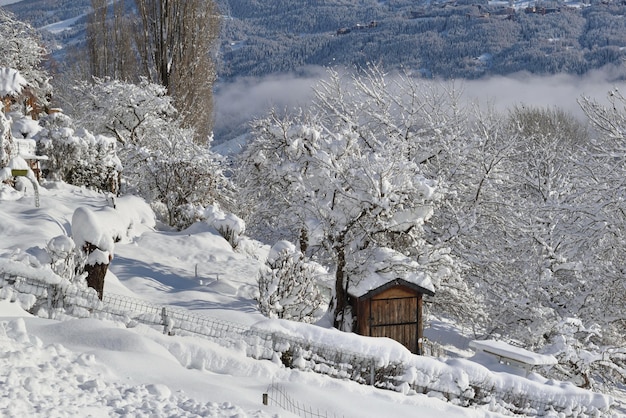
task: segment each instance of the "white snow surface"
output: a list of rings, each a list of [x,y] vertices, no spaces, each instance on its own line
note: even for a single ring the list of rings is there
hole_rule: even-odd
[[[484,340],[480,341],[474,341],[470,342],[470,347],[474,348],[481,351],[498,356],[509,358],[528,365],[544,365],[557,364],[557,360],[554,356],[535,353],[522,348],[513,346],[503,341],[491,340]]]
[[[22,88],[28,85],[27,81],[24,78],[20,73],[20,72],[12,68],[0,67],[0,99],[9,96],[14,97],[22,93]]]
[[[262,395],[272,383],[281,387],[292,400],[324,416],[347,417],[495,417],[501,415],[483,409],[463,408],[432,396],[383,390],[310,372],[284,368],[280,361],[256,360],[247,357],[241,347],[225,347],[201,337],[164,335],[161,329],[139,324],[130,325],[106,319],[67,317],[60,321],[36,317],[23,310],[13,294],[0,288],[0,408],[3,416],[20,417],[134,416],[157,417],[296,417],[276,405],[263,406]],[[270,249],[259,245],[246,244],[245,249],[256,254],[237,252],[207,223],[199,223],[182,232],[157,232],[149,208],[141,199],[131,197],[118,199],[113,210],[107,196],[61,183],[48,183],[41,190],[41,206],[35,209],[27,189],[20,198],[0,201],[0,272],[23,265],[21,274],[53,282],[61,279],[44,265],[44,248],[51,239],[75,230],[78,221],[71,219],[77,208],[85,208],[86,220],[78,222],[83,227],[98,224],[100,236],[116,236],[115,255],[106,278],[104,293],[117,293],[161,305],[169,305],[252,327],[294,335],[324,344],[405,360],[409,366],[407,379],[417,381],[433,377],[422,371],[445,372],[453,376],[450,386],[459,385],[471,374],[489,376],[497,386],[517,385],[535,397],[556,396],[589,397],[599,407],[610,400],[559,382],[547,382],[537,374],[528,379],[505,373],[493,373],[481,364],[462,359],[443,361],[412,355],[400,345],[388,339],[365,338],[320,326],[265,319],[256,308],[256,272]],[[69,242],[60,239],[55,248],[64,250]]]

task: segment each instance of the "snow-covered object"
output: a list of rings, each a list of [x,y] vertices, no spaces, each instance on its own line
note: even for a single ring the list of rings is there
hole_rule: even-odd
[[[267,257],[267,262],[271,264],[277,261],[281,255],[285,253],[289,255],[299,253],[296,248],[294,244],[290,242],[285,240],[281,240],[274,244],[271,249]]]
[[[49,252],[56,255],[61,258],[64,258],[74,250],[75,244],[73,240],[69,237],[65,235],[61,235],[51,239],[48,243],[47,246]]]
[[[57,285],[65,281],[65,279],[59,276],[48,267],[43,266],[34,266],[29,263],[26,263],[6,258],[0,257],[0,272],[8,274],[10,276],[24,277],[48,284]]]
[[[417,410],[423,418],[482,417],[508,412],[494,396],[493,403],[462,408],[436,398],[409,391],[410,396],[381,391],[374,387],[326,377],[312,372],[302,373],[287,369],[278,361],[258,361],[244,356],[244,352],[263,352],[265,340],[236,333],[234,343],[221,337],[211,341],[196,337],[162,335],[162,326],[156,329],[139,324],[129,328],[126,322],[80,319],[59,322],[35,318],[25,318],[26,328],[16,323],[9,325],[5,318],[9,299],[0,303],[0,381],[6,383],[0,392],[0,402],[4,402],[9,416],[95,415],[123,413],[133,415],[173,415],[263,417],[288,414],[272,406],[251,415],[229,409],[212,415],[208,409],[199,409],[197,401],[229,401],[253,411],[259,411],[260,388],[266,388],[268,380],[283,383],[290,393],[316,407],[347,417],[355,416],[384,417],[393,411],[393,417],[414,417]],[[441,388],[462,388],[469,394],[468,387],[480,382],[483,395],[490,396],[492,387],[502,394],[520,393],[540,403],[552,400],[572,405],[571,413],[547,411],[546,416],[610,416],[611,411],[594,410],[608,404],[609,396],[580,389],[572,385],[531,375],[531,380],[507,373],[496,373],[472,361],[442,360],[414,355],[398,343],[386,338],[370,338],[290,321],[269,321],[251,309],[255,273],[260,263],[235,252],[208,226],[198,224],[195,231],[173,232],[151,231],[127,244],[116,244],[117,259],[107,280],[112,291],[159,304],[182,307],[216,318],[248,325],[264,320],[270,330],[327,346],[331,354],[340,349],[349,352],[380,354],[390,362],[407,360],[399,383],[416,384],[428,381]],[[40,244],[61,233],[77,206],[102,206],[105,196],[86,189],[55,182],[41,192],[55,204],[41,206],[36,216],[20,202],[0,202],[0,251]],[[219,280],[206,280],[203,286],[194,282],[194,267],[198,263],[207,272],[220,272]],[[161,401],[149,393],[167,393],[154,385],[165,385],[171,389],[172,397]],[[51,270],[47,267],[24,265],[36,274]],[[129,208],[121,199],[117,203],[121,217]],[[294,363],[308,370],[312,363],[294,359]],[[331,367],[320,360],[315,365],[319,371]],[[26,334],[32,343],[17,343]],[[462,339],[457,333],[449,337]]]
[[[15,153],[23,158],[28,159],[38,159],[42,160],[47,158],[45,156],[36,156],[36,142],[32,139],[26,139],[19,137],[15,137],[13,147],[16,152]]]
[[[113,257],[114,241],[127,243],[144,232],[155,227],[155,217],[148,204],[142,199],[135,196],[129,195],[115,199],[115,208],[104,207],[96,211],[83,207],[76,209],[72,217],[72,237],[77,247],[82,248],[86,243],[90,243],[105,253],[103,257]]]
[[[50,264],[54,272],[63,277],[70,279],[74,278],[75,274],[75,263],[76,259],[75,254],[75,243],[68,235],[60,235],[53,238],[48,242],[46,250],[50,259]]]
[[[206,208],[203,215],[205,222],[217,229],[224,238],[227,239],[234,249],[237,245],[240,237],[245,231],[245,223],[242,219],[231,213],[226,213],[221,210],[218,205],[211,205]]]
[[[28,164],[24,158],[20,157],[13,157],[9,162],[7,166],[8,167],[15,170],[29,170],[30,168]]]
[[[440,396],[445,393],[449,396],[470,399],[478,399],[485,396],[485,392],[481,393],[479,389],[486,389],[495,406],[499,397],[527,399],[538,405],[557,405],[569,413],[562,416],[599,416],[601,411],[607,412],[614,400],[609,396],[578,388],[570,383],[549,380],[537,375],[527,378],[512,374],[492,371],[480,364],[465,359],[438,359],[412,354],[402,345],[391,339],[361,336],[351,333],[288,321],[272,319],[255,323],[253,329],[282,336],[289,346],[277,348],[282,352],[290,350],[295,353],[311,349],[311,345],[355,353],[354,367],[359,356],[365,363],[356,366],[382,368],[401,364],[405,374],[398,377],[397,384],[392,389],[408,394],[413,389],[419,392],[427,389]],[[300,367],[306,370],[320,370],[324,367],[329,368],[328,363],[324,363],[313,355],[307,355],[307,361],[299,361]],[[529,415],[535,415],[539,412],[545,412],[529,406],[525,412]]]
[[[37,121],[33,120],[31,117],[18,114],[14,112],[11,115],[12,122],[11,127],[12,136],[17,139],[32,139],[36,134],[42,130],[42,128]],[[19,149],[20,153],[25,153],[25,150]],[[34,154],[34,152],[27,152],[31,154]]]
[[[20,72],[12,68],[0,67],[0,97],[12,97],[19,96],[21,93],[23,88],[29,84],[24,77],[20,73]]]
[[[324,279],[329,274],[322,266],[306,259],[302,253],[289,241],[280,240],[269,251],[266,263],[259,271],[258,279],[259,297],[258,295],[259,310],[265,315],[271,318],[280,318],[309,323],[314,322],[322,315],[328,302],[322,290]]]
[[[100,264],[108,264],[113,255],[114,245],[113,238],[103,230],[94,212],[87,208],[83,207],[79,207],[75,211],[72,217],[72,237],[78,248],[84,249],[86,245],[90,244],[96,247],[96,250],[88,254],[87,264],[91,265]]]
[[[353,296],[360,297],[371,291],[397,279],[401,279],[407,282],[414,284],[434,293],[435,289],[430,278],[425,272],[421,271],[420,265],[414,260],[398,252],[388,248],[377,248],[367,252],[362,264],[361,277],[359,281],[350,287],[349,291]]]
[[[37,179],[34,173],[25,159],[19,156],[14,157],[8,162],[7,167],[12,174],[12,170],[26,170],[26,177],[28,178],[35,184],[37,183]],[[5,174],[0,174],[1,178],[9,172],[5,172]],[[13,176],[13,174],[10,175]]]
[[[513,360],[520,363],[531,366],[544,365],[553,365],[558,363],[556,358],[551,355],[545,355],[532,352],[519,347],[513,346],[503,341],[491,340],[474,340],[469,343],[470,347],[474,348],[480,351],[500,357]]]

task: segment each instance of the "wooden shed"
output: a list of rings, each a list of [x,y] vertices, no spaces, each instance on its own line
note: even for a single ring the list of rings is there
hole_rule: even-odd
[[[360,335],[376,337],[389,337],[399,342],[416,354],[422,354],[423,326],[423,295],[435,296],[429,280],[424,282],[397,278],[369,289],[357,287],[349,292],[353,311],[356,322],[354,330]]]

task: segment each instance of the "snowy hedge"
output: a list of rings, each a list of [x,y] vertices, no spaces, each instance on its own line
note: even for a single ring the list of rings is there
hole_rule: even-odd
[[[608,412],[613,401],[611,397],[575,387],[573,384],[545,379],[537,375],[527,378],[506,373],[496,373],[477,363],[461,359],[436,359],[412,354],[404,347],[391,339],[364,337],[331,329],[279,320],[269,320],[256,324],[253,328],[256,332],[271,334],[273,358],[281,361],[288,367],[330,375],[408,394],[421,393],[444,399],[464,407],[484,406],[493,411],[538,416],[558,414],[581,417],[602,415]]]

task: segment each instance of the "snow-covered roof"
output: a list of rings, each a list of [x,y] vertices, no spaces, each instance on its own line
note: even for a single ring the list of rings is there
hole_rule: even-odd
[[[33,138],[36,134],[42,130],[42,127],[40,126],[38,121],[34,120],[29,116],[20,115],[16,112],[10,115],[12,120],[11,128],[12,136],[15,138]]]
[[[396,251],[386,248],[378,248],[371,254],[372,258],[368,261],[369,267],[365,271],[360,281],[349,288],[348,293],[353,296],[359,298],[375,296],[377,294],[393,286],[402,285],[421,293],[434,296],[434,287],[430,278],[427,274],[421,271],[418,263],[410,258]]]
[[[348,293],[354,297],[366,299],[377,295],[392,287],[399,286],[404,286],[417,292],[432,296],[434,296],[435,292],[430,279],[422,277],[418,279],[414,277],[403,279],[399,278],[391,280],[381,278],[378,280],[373,280],[363,281],[349,290]]]
[[[544,355],[532,352],[522,348],[514,346],[502,341],[492,340],[483,340],[481,341],[475,340],[470,342],[469,346],[480,351],[501,357],[514,360],[520,363],[533,366],[540,365],[551,365],[559,363],[554,356],[548,355]]]
[[[28,85],[28,83],[17,70],[10,68],[0,67],[0,97],[4,97],[11,96],[11,97],[20,95],[24,86]]]

